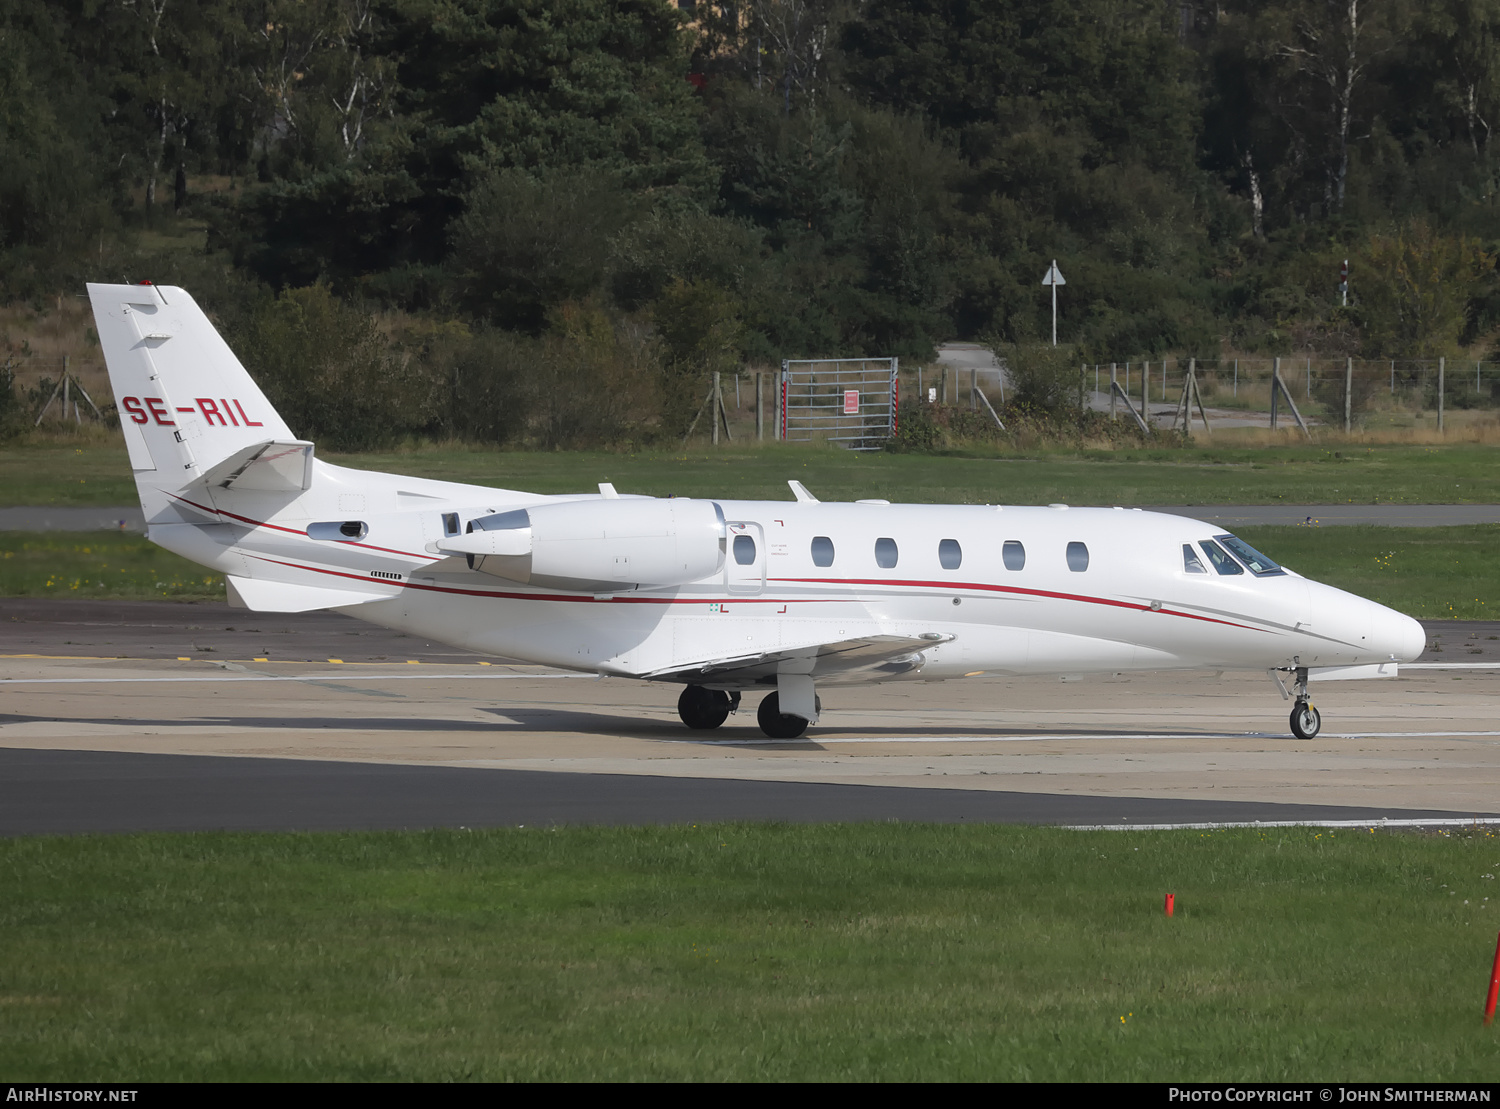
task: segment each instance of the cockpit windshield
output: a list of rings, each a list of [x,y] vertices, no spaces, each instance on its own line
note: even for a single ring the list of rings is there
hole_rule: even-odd
[[[1223,575],[1238,575],[1244,572],[1240,565],[1216,543],[1208,540],[1200,541],[1199,545],[1218,574]]]
[[[1280,565],[1237,537],[1229,534],[1216,536],[1217,541],[1231,552],[1256,576],[1267,576],[1284,575],[1285,571]]]

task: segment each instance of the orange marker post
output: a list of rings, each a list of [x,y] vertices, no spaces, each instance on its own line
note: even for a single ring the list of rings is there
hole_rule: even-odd
[[[1172,918],[1174,911],[1174,907],[1175,895],[1171,893],[1165,894],[1165,915]],[[1493,1010],[1493,998],[1490,1009]]]
[[[1497,997],[1500,997],[1500,938],[1497,938],[1497,946],[1487,998],[1484,1021],[1486,1026],[1490,1025],[1494,1019],[1497,1003]]]

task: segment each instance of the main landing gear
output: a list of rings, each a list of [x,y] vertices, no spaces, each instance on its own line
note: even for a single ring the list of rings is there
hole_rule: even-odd
[[[781,713],[780,708],[779,694],[773,691],[762,700],[757,712],[757,719],[763,733],[771,739],[795,739],[803,735],[809,725],[809,721],[798,715]],[[821,702],[819,698],[815,702],[820,712]]]
[[[737,711],[741,698],[739,691],[732,693],[691,685],[684,688],[678,700],[678,713],[685,725],[694,730],[711,730],[722,725],[731,712]],[[762,699],[757,712],[757,720],[762,731],[769,738],[786,740],[799,738],[806,730],[810,722],[800,715],[781,713],[778,693],[772,692]],[[820,698],[814,702],[821,708]]]
[[[698,686],[689,685],[685,687],[677,702],[679,715],[685,725],[694,730],[709,730],[721,726],[731,712],[737,710],[741,697],[738,691],[732,694],[719,690],[713,690]]]
[[[1287,668],[1294,676],[1291,695],[1295,702],[1290,717],[1290,729],[1298,739],[1313,739],[1318,733],[1321,726],[1321,717],[1319,711],[1312,705],[1308,689],[1308,668],[1299,666],[1294,668]],[[1273,669],[1272,674],[1285,699],[1289,695],[1278,674]]]

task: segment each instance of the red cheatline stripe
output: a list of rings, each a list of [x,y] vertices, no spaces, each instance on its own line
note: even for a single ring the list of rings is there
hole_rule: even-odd
[[[1150,605],[1067,593],[981,583],[947,582],[903,579],[775,578],[770,581],[799,584],[895,586],[944,590],[959,589],[1041,597],[1151,612]],[[717,601],[712,598],[692,598],[618,597],[609,599],[605,603],[670,604],[722,603],[755,604],[778,603],[852,603],[851,599],[835,598],[819,599],[765,598],[730,596]],[[595,603],[593,596],[515,593],[420,584],[407,581],[406,588],[482,597]],[[259,527],[264,527],[304,537],[306,532],[268,523],[200,504],[175,494],[170,495],[200,510]],[[1257,631],[1268,630],[1227,620],[1161,608],[1159,614]],[[366,582],[372,580],[365,575],[331,570],[256,556],[251,556],[280,565]],[[345,545],[389,553],[426,562],[439,561],[427,556],[351,541]]]
[[[652,597],[644,596],[599,598],[589,595],[536,594],[462,588],[406,581],[401,583],[402,588],[477,597],[582,603],[660,604],[667,605],[696,604],[775,604],[786,605],[792,603],[860,603],[854,598],[773,598],[732,595],[717,597],[709,596],[686,598]],[[249,555],[253,558],[280,566],[349,579],[367,584],[381,581],[361,574],[289,562],[258,555]]]
[[[1231,621],[1164,608],[1153,610],[1145,604],[1068,593],[982,583],[933,581],[902,579],[836,579],[814,578],[775,578],[770,581],[802,584],[898,586],[947,590],[971,590],[1059,599],[1128,609],[1138,611],[1155,611],[1162,615],[1173,616],[1258,631],[1268,630]]]
[[[212,507],[202,505],[176,494],[168,494],[202,511],[218,515],[258,527],[263,527],[306,538],[305,531],[264,522]],[[428,563],[440,560],[424,554],[420,555],[394,549],[352,541],[340,541],[349,546],[379,551],[394,554]]]

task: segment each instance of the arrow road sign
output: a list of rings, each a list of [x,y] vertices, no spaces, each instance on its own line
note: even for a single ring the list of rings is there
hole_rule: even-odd
[[[1043,286],[1052,286],[1052,304],[1053,326],[1052,345],[1057,346],[1057,287],[1067,284],[1054,259],[1049,269],[1042,279]]]

